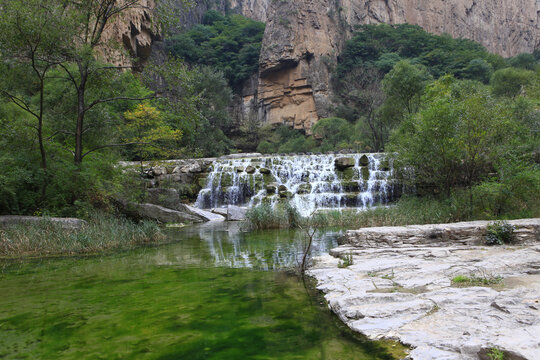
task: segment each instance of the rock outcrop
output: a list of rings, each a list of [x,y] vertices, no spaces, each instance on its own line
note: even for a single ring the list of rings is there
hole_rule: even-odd
[[[490,359],[487,355],[494,348],[503,351],[507,359],[536,359],[540,351],[537,334],[540,330],[540,290],[539,235],[540,218],[512,222],[526,242],[513,246],[500,246],[492,247],[464,245],[471,236],[475,237],[485,226],[477,222],[457,224],[454,228],[447,224],[419,227],[365,229],[346,235],[346,244],[332,250],[330,255],[315,258],[315,266],[308,272],[317,279],[318,289],[324,292],[330,308],[352,329],[374,339],[389,338],[412,346],[411,359],[438,359],[457,360]],[[446,229],[447,236],[440,242],[436,238],[431,242],[427,241],[432,230],[439,234],[439,229]],[[457,276],[476,279],[467,284],[455,282]],[[415,237],[418,241],[401,241]]]
[[[133,65],[133,59],[137,59],[138,64],[143,64],[151,55],[153,42],[159,39],[159,29],[154,19],[155,0],[139,0],[137,4],[121,12],[104,30],[102,37],[102,42],[105,46],[101,46],[100,50],[102,54],[109,62],[119,66],[129,66]],[[116,46],[111,45],[111,42],[122,44],[125,52]]]

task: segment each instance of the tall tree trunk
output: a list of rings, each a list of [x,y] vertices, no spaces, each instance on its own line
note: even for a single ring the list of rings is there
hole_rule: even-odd
[[[85,107],[85,88],[88,76],[87,69],[84,69],[79,66],[80,70],[81,80],[80,84],[77,90],[77,119],[75,135],[75,148],[74,161],[77,166],[81,165],[83,157],[83,138],[84,118],[86,110]]]

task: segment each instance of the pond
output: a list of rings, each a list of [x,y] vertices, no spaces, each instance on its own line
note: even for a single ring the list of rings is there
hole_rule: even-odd
[[[247,232],[241,223],[211,223],[179,229],[167,229],[172,244],[97,257],[53,259],[4,264],[0,273],[0,359],[341,359],[398,359],[403,349],[394,343],[372,342],[350,332],[328,309],[323,299],[310,281],[305,281],[287,269],[295,266],[301,249],[297,244],[302,234],[291,231]],[[321,253],[336,245],[337,232],[327,232],[317,237],[314,253]]]

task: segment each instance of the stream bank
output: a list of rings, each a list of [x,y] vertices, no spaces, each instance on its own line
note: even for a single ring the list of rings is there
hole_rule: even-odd
[[[316,257],[316,264],[309,272],[317,281],[319,290],[323,291],[330,308],[352,329],[374,339],[393,339],[413,347],[411,358],[420,360],[437,359],[453,360],[488,359],[487,354],[494,349],[503,350],[507,359],[538,359],[540,324],[540,219],[527,219],[509,222],[515,226],[519,243],[511,246],[486,247],[479,244],[488,222],[478,222],[402,227],[368,228],[349,232],[340,240],[341,246],[331,250],[329,255]],[[471,279],[469,283],[461,284],[455,279]]]

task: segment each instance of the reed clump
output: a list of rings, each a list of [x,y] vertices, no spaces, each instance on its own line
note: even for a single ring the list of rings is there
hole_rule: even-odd
[[[65,229],[59,224],[44,220],[42,223],[21,225],[0,229],[0,257],[8,258],[27,257],[39,257],[65,255],[72,255],[102,253],[112,251],[129,249],[143,245],[158,243],[164,239],[165,235],[156,222],[144,221],[136,223],[124,218],[105,213],[97,212],[90,215],[87,220],[88,224],[80,229]]]

